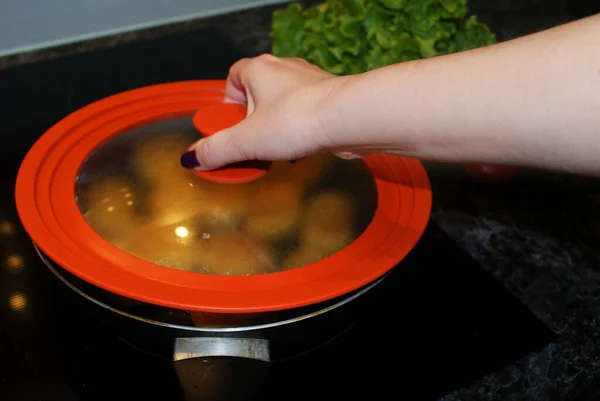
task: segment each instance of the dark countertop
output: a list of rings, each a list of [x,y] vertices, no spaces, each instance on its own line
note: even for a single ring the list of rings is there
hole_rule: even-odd
[[[599,377],[600,357],[598,330],[598,314],[600,303],[600,257],[596,245],[600,236],[597,220],[600,203],[600,186],[597,180],[538,172],[525,173],[512,183],[494,187],[474,183],[465,178],[460,170],[448,167],[429,166],[434,196],[434,219],[486,269],[557,334],[557,341],[544,349],[500,370],[445,398],[444,401],[471,400],[580,400]]]
[[[597,248],[600,237],[600,183],[594,179],[544,172],[526,172],[511,183],[494,186],[472,183],[460,168],[451,165],[427,164],[434,192],[433,218],[485,268],[553,330],[558,334],[556,342],[446,397],[443,401],[474,400],[583,400],[586,395],[591,395],[600,376],[600,253]],[[269,31],[272,6],[260,9],[117,36],[64,47],[0,59],[0,68],[162,35],[203,26],[214,26],[226,33],[251,56],[270,51]],[[495,1],[473,0],[470,8],[504,40],[524,35],[575,18],[575,9],[558,0]]]

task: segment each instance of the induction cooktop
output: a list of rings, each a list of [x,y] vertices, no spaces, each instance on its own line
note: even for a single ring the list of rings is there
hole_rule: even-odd
[[[0,147],[0,178],[5,189],[0,198],[0,400],[17,400],[184,400],[183,393],[172,363],[157,349],[123,336],[100,320],[73,312],[73,303],[85,302],[55,277],[42,262],[19,222],[14,203],[14,183],[20,162],[29,148],[51,125],[69,113],[95,100],[128,89],[158,83],[192,79],[223,79],[233,61],[247,55],[216,30],[204,29],[0,71],[1,114],[4,145]],[[267,380],[256,400],[348,398],[386,399],[435,400],[553,341],[554,334],[460,248],[432,221],[419,244],[378,287],[367,313],[360,314],[352,327],[335,339],[299,356],[271,364]]]

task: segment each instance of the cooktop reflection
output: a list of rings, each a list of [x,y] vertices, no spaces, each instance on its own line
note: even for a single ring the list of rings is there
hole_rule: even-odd
[[[352,397],[363,392],[376,399],[436,400],[458,388],[550,342],[554,335],[451,241],[435,224],[431,223],[423,238],[406,260],[371,292],[372,298],[351,328],[336,338],[300,356],[271,364],[267,381],[256,399],[261,400],[297,399],[318,395],[322,397]],[[163,341],[150,338],[141,324],[135,335],[124,338],[121,332],[93,315],[80,314],[76,302],[88,302],[73,292],[60,281],[26,249],[27,241],[23,233],[22,247],[4,264],[2,297],[10,307],[3,310],[0,343],[1,371],[0,399],[34,399],[43,394],[46,400],[164,399],[183,400],[181,388],[169,357],[172,353],[172,340],[166,337]],[[25,255],[20,268],[15,255]],[[32,398],[22,398],[28,391]]]
[[[333,397],[354,399],[358,394],[368,394],[368,399],[436,400],[495,369],[552,341],[554,334],[461,250],[432,222],[417,247],[376,289],[367,310],[349,330],[334,340],[299,357],[271,364],[267,381],[256,400],[300,399]],[[168,357],[168,342],[149,346],[141,329],[138,338],[121,338],[114,328],[93,317],[77,313],[76,303],[86,303],[55,277],[41,261],[18,220],[11,190],[4,190],[0,197],[0,400],[41,401],[159,399],[184,400],[178,378]],[[211,30],[202,30],[0,71],[1,103],[3,110],[0,121],[5,129],[4,146],[0,147],[0,180],[5,189],[12,188],[22,158],[37,138],[56,121],[88,103],[119,91],[150,84],[180,80],[225,78],[230,65],[245,54],[233,46],[220,34]],[[210,60],[196,54],[211,54]]]

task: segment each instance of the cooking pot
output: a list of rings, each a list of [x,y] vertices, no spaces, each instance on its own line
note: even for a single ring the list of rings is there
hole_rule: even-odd
[[[172,356],[188,399],[239,399],[251,396],[271,361],[292,357],[332,339],[350,326],[363,299],[410,252],[424,231],[430,216],[432,198],[427,174],[419,160],[383,154],[372,155],[358,161],[339,160],[326,152],[293,162],[250,161],[207,172],[188,171],[179,165],[179,156],[202,135],[210,135],[246,117],[244,106],[223,104],[224,80],[167,83],[131,90],[94,102],[59,121],[34,144],[22,163],[16,182],[16,198],[19,217],[44,262],[61,281],[107,316],[117,329],[135,333],[140,324],[152,328],[153,339],[172,341]]]

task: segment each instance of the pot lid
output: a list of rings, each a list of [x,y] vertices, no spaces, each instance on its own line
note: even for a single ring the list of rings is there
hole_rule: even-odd
[[[181,167],[179,157],[199,136],[190,117],[175,117],[149,123],[121,133],[99,145],[81,164],[75,182],[75,197],[79,210],[93,230],[114,246],[134,256],[163,267],[201,274],[244,275],[271,273],[311,264],[342,250],[362,233],[372,219],[377,205],[377,191],[371,173],[362,161],[344,161],[326,153],[311,156],[293,163],[275,162],[258,177],[242,183],[218,182]]]
[[[389,271],[410,251],[425,229],[431,211],[431,193],[427,176],[420,161],[389,155],[374,155],[361,160],[345,161],[324,153],[296,161],[262,164],[261,173],[249,180],[224,181],[182,168],[178,159],[199,137],[199,127],[207,136],[239,120],[223,114],[210,130],[197,116],[210,108],[234,110],[234,106],[221,106],[225,81],[195,81],[152,86],[118,94],[92,104],[63,119],[42,136],[24,159],[17,181],[16,195],[19,214],[26,230],[42,251],[68,271],[99,287],[136,300],[181,309],[210,312],[262,312],[301,307],[334,298],[367,285]],[[241,166],[226,166],[223,171]]]

